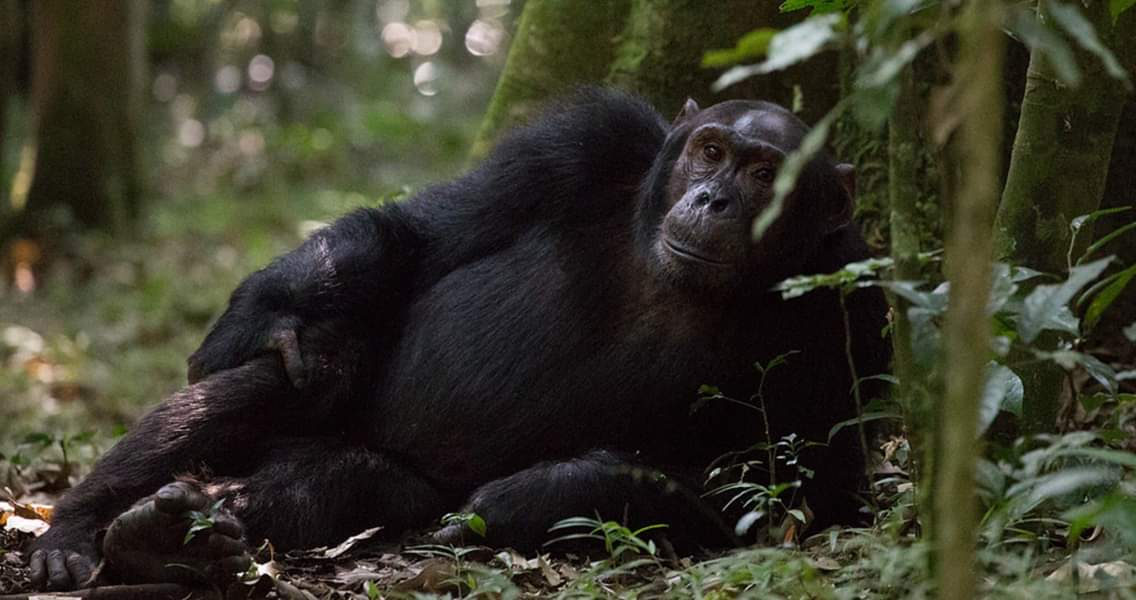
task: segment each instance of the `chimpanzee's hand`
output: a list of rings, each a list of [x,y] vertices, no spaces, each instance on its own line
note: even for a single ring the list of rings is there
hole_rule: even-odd
[[[188,381],[192,384],[217,371],[236,367],[267,351],[279,353],[288,377],[297,389],[305,388],[309,380],[309,371],[305,363],[299,346],[298,335],[301,325],[300,318],[293,316],[277,317],[271,316],[266,325],[264,318],[241,319],[239,314],[230,309],[222,317],[207,336],[200,348],[188,358]]]

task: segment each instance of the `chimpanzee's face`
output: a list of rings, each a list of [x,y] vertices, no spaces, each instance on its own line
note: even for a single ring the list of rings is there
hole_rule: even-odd
[[[824,198],[798,199],[804,189],[827,191],[831,186],[801,185],[790,196],[781,217],[761,240],[754,244],[751,232],[754,219],[774,199],[773,182],[787,155],[797,148],[808,130],[794,115],[775,105],[758,102],[731,101],[701,111],[690,101],[678,117],[672,136],[687,136],[681,153],[676,160],[667,181],[667,211],[654,247],[657,257],[673,278],[704,287],[739,284],[742,280],[771,279],[800,266],[801,257],[829,228],[823,213],[831,202]],[[832,165],[819,161],[801,177],[837,179]]]

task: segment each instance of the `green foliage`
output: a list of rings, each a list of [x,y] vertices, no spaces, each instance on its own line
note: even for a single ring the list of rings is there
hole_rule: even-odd
[[[667,528],[667,524],[654,524],[633,530],[620,523],[613,521],[603,521],[597,514],[597,518],[581,517],[574,517],[561,520],[550,528],[549,533],[570,530],[585,530],[578,532],[559,536],[546,542],[546,546],[566,541],[587,539],[601,541],[611,564],[625,564],[637,559],[649,559],[654,560],[658,552],[658,548],[653,540],[643,538],[646,533]]]
[[[1018,440],[1007,455],[995,462],[983,459],[979,466],[979,492],[988,508],[983,519],[983,532],[990,544],[1003,542],[1030,543],[1064,533],[1065,542],[1075,546],[1082,531],[1091,526],[1109,527],[1127,546],[1129,551],[1136,550],[1136,537],[1126,525],[1136,521],[1136,505],[1132,504],[1133,481],[1136,459],[1130,452],[1116,450],[1103,446],[1101,437],[1091,432],[1075,432],[1060,436],[1047,435]]]
[[[1113,53],[1101,42],[1094,27],[1083,15],[1080,8],[1072,4],[1066,4],[1053,0],[1047,0],[1046,6],[1054,21],[1085,50],[1093,54],[1101,61],[1109,75],[1123,83],[1130,91],[1133,87],[1126,70],[1121,65]]]
[[[856,4],[856,0],[785,0],[779,7],[780,12],[791,12],[806,9],[810,9],[815,13],[822,13],[840,11],[846,10],[851,4]]]
[[[801,62],[824,50],[832,48],[844,23],[843,15],[837,13],[814,16],[775,34],[770,37],[767,44],[765,61],[752,65],[734,67],[722,75],[714,84],[712,90],[718,91],[750,77],[780,70]]]
[[[441,519],[442,525],[446,525],[461,524],[484,539],[487,533],[487,525],[484,519],[479,515],[475,513],[447,513]]]
[[[1084,265],[1075,266],[1070,271],[1067,279],[1059,285],[1037,285],[1025,299],[1017,318],[1017,332],[1024,343],[1032,343],[1043,330],[1054,330],[1076,335],[1080,333],[1078,323],[1069,307],[1070,303],[1081,289],[1097,278],[1111,262],[1112,258],[1106,258]]]
[[[222,499],[215,502],[204,510],[200,511],[191,511],[187,514],[190,520],[190,525],[183,539],[183,545],[189,544],[199,533],[210,530],[214,527],[217,513],[221,510],[224,500]]]
[[[1135,6],[1136,6],[1136,0],[1109,0],[1109,6],[1110,14],[1114,23],[1118,20],[1121,14]]]
[[[771,40],[779,31],[769,28],[761,28],[748,33],[739,40],[735,47],[731,49],[711,50],[704,55],[702,62],[702,67],[718,68],[732,65],[746,61],[761,58],[767,54]]]

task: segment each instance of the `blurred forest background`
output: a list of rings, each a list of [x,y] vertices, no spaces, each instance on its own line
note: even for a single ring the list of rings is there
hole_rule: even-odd
[[[4,2],[0,126],[0,230],[6,249],[0,295],[0,370],[0,446],[9,451],[24,433],[105,431],[130,422],[146,407],[184,384],[185,360],[240,279],[298,243],[308,232],[351,208],[402,195],[426,183],[448,179],[462,170],[504,60],[516,8],[507,1],[356,0],[331,2],[186,0],[151,2]]]
[[[732,96],[780,101],[815,127],[806,147],[827,146],[858,168],[857,217],[878,258],[832,274],[789,281],[783,294],[875,284],[890,292],[895,360],[891,399],[867,399],[866,418],[899,424],[874,447],[873,528],[832,533],[792,554],[762,547],[699,563],[662,563],[654,547],[614,523],[596,524],[613,556],[585,567],[513,562],[480,572],[450,550],[466,591],[516,596],[518,567],[567,595],[612,596],[641,585],[646,594],[681,588],[690,597],[729,597],[743,590],[780,597],[976,597],[976,593],[1033,598],[1107,590],[1107,597],[1131,597],[1136,577],[1136,299],[1136,161],[1136,0],[784,0],[153,0],[0,0],[0,488],[48,498],[69,486],[143,411],[185,383],[185,361],[240,280],[349,208],[402,198],[430,182],[447,180],[484,155],[498,135],[547,99],[580,83],[607,83],[639,93],[671,117],[689,95],[705,106]],[[772,482],[739,482],[752,512],[793,518]],[[797,175],[788,160],[777,179],[782,200]]]

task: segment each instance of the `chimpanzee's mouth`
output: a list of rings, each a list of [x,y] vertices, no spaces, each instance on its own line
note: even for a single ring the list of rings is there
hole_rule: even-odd
[[[681,259],[700,263],[716,267],[724,267],[730,265],[727,262],[708,257],[676,243],[667,237],[663,237],[663,243],[667,250]]]

